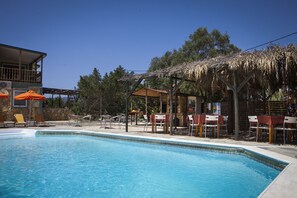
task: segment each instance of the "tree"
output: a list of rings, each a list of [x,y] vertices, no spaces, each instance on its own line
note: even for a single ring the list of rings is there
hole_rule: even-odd
[[[129,74],[122,66],[118,66],[115,70],[109,73],[109,76],[107,73],[103,78],[102,84],[103,92],[103,106],[104,112],[109,114],[116,115],[116,114],[125,112],[125,99],[126,87],[124,83],[118,80],[124,76]]]
[[[199,60],[216,57],[216,56],[221,55],[225,55],[239,51],[239,49],[232,44],[230,42],[229,35],[227,34],[223,34],[218,30],[216,30],[216,29],[209,33],[207,29],[208,28],[198,28],[194,33],[189,36],[189,40],[185,42],[183,46],[180,50],[184,57],[187,62],[192,61]]]
[[[150,67],[148,71],[153,71],[165,68],[170,67],[187,62],[191,62],[204,59],[211,58],[221,55],[225,55],[241,51],[240,49],[230,43],[229,34],[223,34],[218,30],[213,30],[212,32],[208,32],[207,28],[198,28],[194,33],[189,36],[189,40],[185,41],[184,45],[178,50],[168,51],[161,57],[156,57],[151,60]],[[222,87],[222,83],[218,84],[216,79],[212,79],[211,83],[208,83],[213,87],[205,87],[205,84],[197,84],[193,86],[193,83],[183,83],[183,86],[180,88],[183,93],[193,94],[204,95],[206,99],[220,100],[224,94],[221,90],[225,90],[225,87]],[[156,88],[169,87],[168,79],[153,79],[148,81],[149,87]]]
[[[100,94],[102,94],[102,87],[101,89],[102,80],[101,76],[99,72],[95,67],[91,75],[80,76],[80,81],[78,82],[79,98],[78,100],[76,109],[78,114],[88,114],[95,115],[93,116],[99,115],[100,109]]]
[[[77,103],[74,108],[76,113],[83,115],[90,114],[97,119],[101,114],[107,114],[116,115],[125,111],[125,98],[126,90],[125,84],[119,81],[118,80],[124,76],[129,74],[122,66],[118,66],[114,71],[112,71],[108,74],[106,73],[103,78],[101,76],[98,70],[95,67],[91,75],[80,76],[80,81],[78,82],[79,98]]]

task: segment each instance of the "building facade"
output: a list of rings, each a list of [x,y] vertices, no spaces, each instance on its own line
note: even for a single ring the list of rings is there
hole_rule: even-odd
[[[43,61],[47,54],[45,53],[22,48],[7,45],[3,44],[0,44],[0,92],[8,94],[9,98],[0,100],[0,112],[5,113],[7,120],[12,120],[15,113],[22,113],[28,120],[29,112],[29,106],[30,101],[23,100],[25,101],[14,100],[14,97],[29,90],[33,90],[38,93],[42,93]],[[31,106],[33,115],[41,110],[42,106],[42,102],[38,101],[31,101]]]

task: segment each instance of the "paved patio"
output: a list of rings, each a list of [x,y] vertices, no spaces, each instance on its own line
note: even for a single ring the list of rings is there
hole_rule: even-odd
[[[193,141],[214,143],[227,144],[243,146],[255,146],[265,150],[267,150],[288,156],[297,159],[297,145],[288,144],[284,145],[280,144],[270,144],[267,142],[263,142],[247,141],[241,140],[237,141],[231,138],[222,137],[218,139],[219,138],[203,138],[192,136],[187,135],[187,129],[183,129],[179,128],[175,131],[173,135],[163,133],[161,128],[158,129],[158,132],[154,133],[151,132],[151,126],[148,126],[147,132],[143,129],[145,129],[143,123],[139,122],[139,125],[131,125],[129,122],[128,128],[128,132],[125,132],[125,126],[122,122],[121,126],[117,123],[112,123],[111,126],[107,123],[105,128],[101,123],[95,121],[89,122],[84,122],[80,123],[80,126],[75,126],[75,123],[71,123],[67,121],[53,121],[55,122],[50,122],[56,126],[46,127],[29,127],[36,129],[45,129],[45,128],[61,130],[83,130],[99,132],[103,132],[119,134],[132,135],[153,137],[169,139],[173,139],[188,140]]]

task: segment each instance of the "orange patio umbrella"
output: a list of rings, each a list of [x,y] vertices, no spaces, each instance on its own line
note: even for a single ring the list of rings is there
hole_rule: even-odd
[[[41,95],[42,94],[39,94],[32,90],[30,90],[26,92],[18,95],[14,97],[16,98],[13,99],[18,100],[44,100],[46,99],[45,96]]]
[[[34,100],[45,100],[46,98],[46,97],[40,94],[39,94],[32,90],[30,90],[26,92],[18,95],[13,98],[16,100],[30,100],[29,115],[29,119],[31,119],[31,101]]]
[[[4,93],[1,93],[0,91],[0,98],[8,98],[9,95]]]

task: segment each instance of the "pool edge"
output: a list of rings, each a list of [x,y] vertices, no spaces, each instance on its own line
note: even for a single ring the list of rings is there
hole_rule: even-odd
[[[176,139],[172,138],[169,140],[165,138],[155,137],[145,137],[137,135],[125,134],[117,134],[111,133],[80,130],[36,130],[36,132],[41,131],[50,131],[63,132],[70,133],[70,132],[78,134],[90,133],[97,134],[105,135],[111,137],[125,137],[125,138],[129,137],[153,140],[160,140],[164,141],[164,140],[172,142],[191,143],[199,144],[204,145],[218,146],[222,146],[234,148],[239,148],[254,152],[260,155],[271,158],[275,160],[280,161],[288,164],[281,172],[262,192],[258,197],[283,197],[281,198],[289,197],[293,197],[297,194],[297,190],[296,186],[297,182],[296,172],[297,168],[297,159],[277,153],[263,149],[258,146],[234,145],[222,143],[217,143],[196,141]]]

